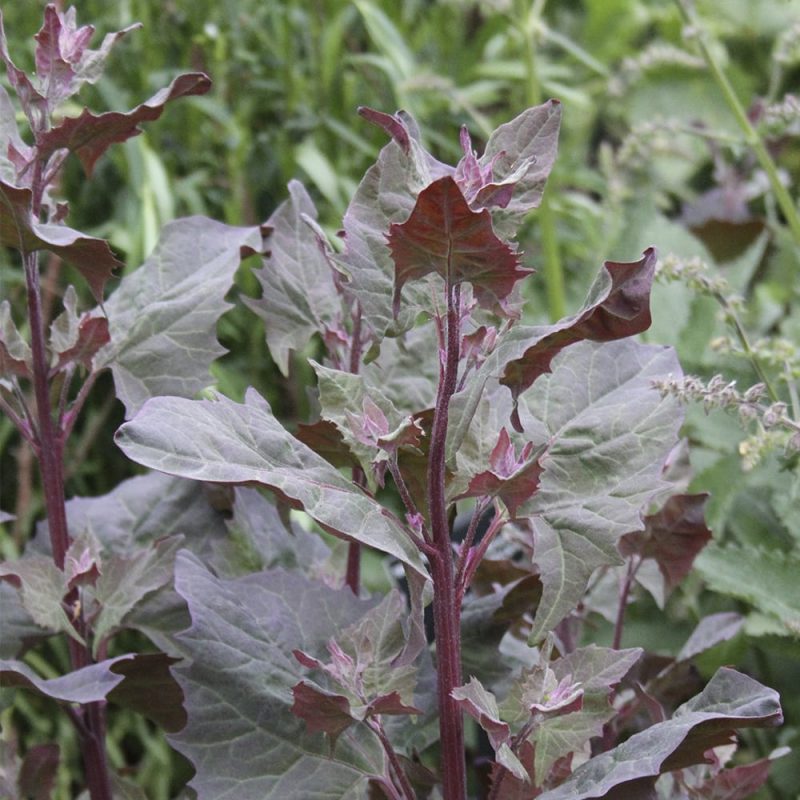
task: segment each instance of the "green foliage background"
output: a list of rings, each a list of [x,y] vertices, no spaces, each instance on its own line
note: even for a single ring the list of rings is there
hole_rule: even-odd
[[[651,244],[684,260],[698,255],[728,285],[722,293],[744,298],[737,316],[766,375],[798,421],[796,385],[800,370],[800,248],[722,92],[687,33],[677,5],[661,0],[482,0],[409,0],[403,3],[333,0],[168,0],[78,1],[78,22],[95,24],[99,34],[142,22],[116,49],[106,75],[83,100],[95,110],[130,108],[186,69],[206,70],[215,83],[210,95],[179,102],[144,134],[112,150],[88,181],[74,163],[64,177],[63,192],[71,201],[73,226],[108,238],[133,270],[153,247],[162,224],[177,216],[200,212],[237,225],[263,221],[284,197],[289,179],[301,178],[315,196],[325,226],[333,233],[359,179],[385,138],[356,115],[357,106],[409,110],[432,135],[428,145],[445,160],[457,159],[457,127],[467,124],[477,147],[494,126],[547,97],[559,97],[564,107],[561,150],[544,203],[522,234],[526,263],[540,271],[526,286],[530,319],[560,318],[578,306],[598,265],[605,259],[632,260]],[[692,442],[693,490],[712,492],[709,520],[717,542],[662,614],[647,594],[633,609],[624,643],[674,653],[703,613],[733,608],[748,614],[744,633],[704,657],[701,667],[708,674],[720,664],[736,664],[781,693],[788,723],[771,738],[757,730],[744,739],[750,755],[765,755],[780,743],[800,748],[800,582],[800,480],[797,459],[786,455],[784,441],[742,425],[734,415],[690,406],[686,433]],[[800,79],[800,3],[795,0],[697,0],[696,11],[709,47],[750,115],[782,101]],[[731,328],[714,297],[685,282],[660,282],[653,295],[654,323],[647,340],[676,346],[685,370],[707,378],[718,372],[744,389],[760,380],[741,344],[727,345]],[[259,323],[240,305],[223,318],[219,336],[231,352],[214,367],[218,386],[236,398],[252,383],[290,423],[305,415],[309,374],[298,359],[287,382],[271,364]],[[72,442],[68,495],[105,493],[135,469],[116,453],[111,437],[122,416],[111,392],[99,389]],[[113,763],[137,762],[137,779],[153,800],[174,796],[188,771],[148,723],[127,713],[113,716],[109,744]],[[0,421],[3,478],[0,507],[19,516],[0,539],[3,558],[17,555],[43,512],[33,463],[5,418]],[[800,111],[788,109],[757,122],[791,192],[800,172]],[[3,10],[10,49],[19,65],[32,65],[32,36],[40,25],[42,2],[6,3]],[[2,715],[13,715],[30,743],[55,737],[75,759],[67,724],[21,696]],[[793,798],[800,759],[796,753],[778,761],[766,797]],[[0,253],[1,293],[15,304],[24,298],[24,285],[11,255]],[[52,660],[31,653],[37,668],[51,672],[67,657],[53,644]],[[70,275],[49,269],[49,294],[59,296]],[[237,282],[243,294],[258,293],[253,276],[243,269]],[[597,641],[610,639],[610,626],[598,616]],[[70,797],[69,775],[63,775],[59,797]]]

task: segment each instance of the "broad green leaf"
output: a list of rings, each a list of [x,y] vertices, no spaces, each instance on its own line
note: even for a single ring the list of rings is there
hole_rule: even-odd
[[[262,297],[258,299],[245,298],[246,305],[264,320],[267,344],[274,361],[284,375],[288,375],[289,352],[304,348],[314,333],[323,334],[327,328],[341,323],[342,304],[334,283],[331,264],[315,232],[306,220],[317,220],[317,212],[312,200],[303,186],[297,181],[291,181],[288,188],[290,197],[279,206],[266,223],[271,230],[268,242],[269,251],[262,269],[254,272],[262,288]]]
[[[662,397],[650,384],[656,378],[680,374],[680,367],[672,349],[638,344],[630,340],[599,345],[586,342],[571,347],[553,361],[553,373],[543,377],[521,398],[526,438],[548,446],[540,461],[544,470],[538,491],[519,511],[533,519],[535,535],[535,560],[542,578],[543,594],[531,635],[533,641],[541,637],[577,605],[593,570],[600,566],[621,563],[617,545],[623,535],[642,528],[642,508],[665,484],[661,479],[662,466],[677,440],[682,416],[677,400]]]
[[[106,240],[88,236],[64,225],[37,222],[34,217],[32,207],[32,193],[30,189],[17,187],[0,180],[0,245],[16,249],[26,253],[42,250],[52,252],[79,270],[87,281],[96,300],[102,303],[104,286],[114,269],[124,266],[113,254]]]
[[[165,225],[156,250],[139,269],[125,277],[106,305],[112,342],[95,359],[95,368],[111,367],[117,393],[129,417],[150,397],[157,395],[193,396],[210,383],[209,369],[211,362],[225,352],[215,336],[217,320],[231,306],[223,299],[231,286],[243,253],[262,250],[262,234],[258,227],[233,227],[202,217],[189,217]]]
[[[402,523],[344,477],[326,461],[288,433],[273,416],[268,403],[251,388],[242,405],[220,396],[216,400],[191,401],[180,398],[155,398],[147,403],[134,419],[122,426],[117,434],[117,443],[130,458],[155,469],[193,479],[230,483],[255,482],[276,490],[280,495],[303,509],[327,530],[370,546],[396,557],[422,575],[426,574],[417,550],[406,534]]]
[[[694,565],[712,590],[749,602],[758,610],[781,622],[787,634],[800,637],[800,559],[797,554],[759,547],[730,544],[723,546],[713,543],[698,558]]]
[[[195,764],[196,773],[191,783],[200,800],[216,800],[226,797],[248,800],[307,800],[312,797],[328,800],[366,800],[368,776],[384,774],[383,752],[375,738],[360,725],[342,733],[331,755],[322,734],[308,734],[305,723],[291,713],[292,689],[304,676],[304,670],[291,654],[296,648],[321,657],[326,642],[363,615],[372,603],[358,599],[347,589],[335,590],[298,575],[276,570],[229,580],[217,579],[190,554],[181,552],[176,562],[176,587],[189,605],[193,626],[179,637],[190,661],[172,670],[185,694],[188,723],[184,730],[171,738],[173,745]]]
[[[659,774],[704,761],[707,749],[728,742],[736,729],[746,727],[766,727],[781,724],[782,716],[778,695],[747,676],[727,668],[722,668],[713,677],[702,693],[679,708],[670,720],[654,725],[607,752],[597,755],[582,765],[561,785],[540,795],[541,800],[580,800],[605,797],[614,790],[623,791],[628,787],[652,786]]]
[[[132,655],[123,655],[81,668],[58,678],[42,679],[25,663],[17,661],[0,661],[0,674],[4,687],[22,687],[64,703],[88,703],[104,700],[110,691],[123,680],[122,676],[114,673],[111,669],[113,665],[132,658]]]

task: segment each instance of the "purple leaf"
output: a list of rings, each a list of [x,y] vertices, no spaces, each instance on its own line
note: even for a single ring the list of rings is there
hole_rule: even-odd
[[[0,217],[0,244],[20,250],[24,253],[47,249],[77,268],[87,281],[96,300],[102,303],[104,286],[114,269],[123,265],[114,256],[106,240],[87,236],[66,226],[39,222],[34,219],[32,208],[32,193],[29,189],[15,187],[0,180],[0,206],[4,209]]]
[[[323,796],[335,800],[361,796],[370,776],[384,774],[385,759],[381,746],[363,725],[353,726],[341,734],[332,753],[321,735],[308,733],[304,722],[291,713],[292,690],[304,677],[302,668],[291,654],[294,648],[320,656],[328,640],[359,619],[374,601],[359,600],[348,589],[336,590],[295,573],[276,570],[225,580],[212,575],[196,558],[183,550],[176,561],[176,588],[189,604],[191,627],[179,636],[179,645],[187,660],[172,670],[184,693],[188,722],[180,733],[169,738],[172,744],[194,763],[196,773],[190,784],[201,797],[246,795],[263,798]]]
[[[109,701],[142,714],[153,721],[166,731],[172,733],[179,731],[185,726],[187,717],[183,705],[183,693],[170,672],[170,667],[180,661],[161,653],[138,653],[131,658],[114,665],[113,671],[124,679],[110,691],[107,698]]]
[[[472,478],[467,491],[453,498],[491,496],[499,496],[505,504],[512,518],[516,517],[519,506],[533,495],[538,487],[543,468],[540,463],[541,451],[538,456],[531,458],[534,444],[526,443],[518,457],[506,429],[502,427],[498,441],[489,458],[490,470],[482,472]]]
[[[360,303],[365,325],[376,335],[381,336],[388,330],[399,331],[411,328],[420,308],[431,309],[431,302],[426,288],[409,287],[398,319],[392,310],[394,265],[386,238],[391,224],[404,222],[412,212],[418,196],[433,180],[454,173],[452,168],[438,161],[425,150],[412,134],[413,121],[398,114],[396,121],[409,132],[407,151],[393,139],[382,149],[376,163],[367,171],[346,211],[343,222],[345,250],[336,260],[347,275],[346,292]]]
[[[385,130],[400,147],[405,154],[409,153],[411,145],[411,140],[412,136],[407,127],[403,119],[397,114],[389,114],[372,109],[368,107],[363,106],[358,108],[358,112],[363,118]]]
[[[42,679],[30,668],[22,662],[14,661],[0,661],[0,676],[5,687],[17,688],[21,687],[61,702],[82,704],[104,700],[110,691],[123,680],[122,676],[114,673],[111,668],[119,662],[132,659],[133,655],[124,655],[81,668],[58,678],[50,679]]]
[[[326,692],[303,681],[294,686],[292,690],[294,702],[291,708],[292,713],[303,720],[311,733],[322,732],[329,735],[333,746],[341,733],[352,725],[357,720],[350,714],[350,703],[346,696]]]
[[[492,228],[491,216],[487,210],[476,212],[471,210],[455,180],[448,175],[433,182],[419,194],[410,217],[402,224],[393,223],[389,229],[388,241],[395,267],[394,310],[396,315],[399,310],[401,289],[406,282],[434,273],[453,285],[468,280],[479,304],[486,309],[501,309],[517,281],[529,274],[530,270],[520,268],[518,257],[511,247],[497,238]]]
[[[56,744],[39,744],[30,748],[24,757],[17,780],[21,796],[30,800],[50,800],[54,785],[60,761],[60,747]]]
[[[542,800],[582,800],[586,798],[623,797],[625,788],[651,786],[659,774],[704,761],[706,750],[729,741],[737,728],[775,726],[783,720],[777,694],[748,677],[730,669],[722,668],[715,675],[701,694],[679,708],[670,720],[652,726],[609,751],[596,756],[581,766],[560,786],[541,795]]]
[[[31,353],[30,348],[20,334],[13,321],[11,314],[11,309],[9,301],[5,300],[0,303],[0,378],[13,375],[24,377],[31,377]]]
[[[704,510],[708,497],[706,493],[693,495],[672,495],[659,511],[644,518],[645,529],[625,535],[620,542],[620,550],[623,555],[637,554],[642,557],[655,559],[664,577],[668,591],[674,589],[689,573],[697,555],[713,537],[705,523]]]
[[[242,405],[221,396],[212,401],[197,401],[160,397],[148,401],[134,419],[120,428],[117,434],[117,443],[130,458],[172,474],[223,483],[257,483],[271,488],[292,504],[303,509],[328,531],[369,545],[394,556],[422,575],[426,574],[418,553],[399,520],[354,485],[327,462],[286,431],[274,417],[267,402],[253,390],[249,390]]]
[[[510,725],[500,720],[500,714],[495,696],[485,688],[478,679],[473,676],[468,683],[453,690],[451,694],[460,708],[476,720],[488,735],[493,748],[497,750],[502,744],[507,743],[511,737]]]
[[[206,94],[212,85],[210,79],[204,73],[192,73],[179,76],[169,86],[162,89],[145,102],[129,112],[109,112],[96,115],[85,108],[78,117],[68,117],[55,127],[40,135],[37,140],[39,157],[47,159],[58,149],[67,149],[79,158],[87,175],[91,175],[94,165],[99,158],[112,144],[122,142],[141,133],[140,124],[157,120],[162,114],[167,103],[181,97]]]
[[[342,303],[336,288],[329,254],[323,250],[317,235],[308,222],[317,220],[317,211],[305,188],[297,181],[291,181],[288,187],[290,197],[275,210],[266,223],[270,231],[268,242],[269,252],[265,258],[264,267],[254,272],[262,287],[261,299],[244,298],[246,305],[264,320],[267,344],[274,361],[284,375],[288,375],[290,352],[302,349],[315,333],[324,333],[342,315]]]
[[[202,217],[189,217],[171,222],[164,227],[156,248],[141,267],[123,278],[105,306],[110,325],[111,343],[95,359],[94,368],[111,367],[116,391],[129,416],[153,395],[193,396],[210,382],[209,369],[212,361],[225,352],[216,337],[216,322],[229,306],[224,300],[243,256],[263,249],[262,230],[258,227],[234,227]]]
[[[623,341],[605,344],[579,343],[561,353],[553,363],[553,374],[542,377],[520,400],[520,409],[526,428],[526,438],[549,445],[540,462],[544,468],[538,490],[517,512],[532,519],[534,531],[534,560],[542,577],[543,595],[531,634],[538,640],[578,604],[592,572],[599,566],[620,563],[618,544],[621,537],[642,526],[642,512],[655,493],[668,487],[661,479],[663,464],[676,440],[683,413],[674,398],[664,398],[651,387],[654,377],[680,374],[680,368],[673,350]]]
[[[723,769],[700,784],[689,787],[689,797],[693,800],[751,800],[767,781],[772,763],[772,759],[768,757],[751,763],[737,766],[727,769]]]
[[[744,619],[740,614],[733,612],[721,612],[703,617],[682,648],[677,657],[677,661],[688,661],[722,642],[732,639],[741,629],[744,623]]]
[[[520,339],[526,334],[530,336],[531,343],[520,356],[506,362],[501,383],[509,387],[515,398],[532,385],[538,377],[550,371],[553,358],[564,348],[582,340],[607,342],[632,336],[647,329],[651,322],[649,299],[656,261],[655,249],[649,247],[640,261],[628,263],[605,262],[600,274],[590,290],[582,311],[551,326],[529,332],[524,329],[516,336]]]

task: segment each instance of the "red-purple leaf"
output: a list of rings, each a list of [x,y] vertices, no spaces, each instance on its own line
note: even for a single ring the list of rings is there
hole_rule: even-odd
[[[518,358],[507,363],[501,382],[509,387],[515,397],[530,387],[539,376],[550,371],[550,365],[553,359],[563,348],[582,340],[606,342],[632,336],[647,329],[651,322],[649,299],[656,261],[655,248],[648,248],[640,261],[630,263],[606,262],[592,288],[582,311],[555,324]]]
[[[772,763],[772,758],[765,758],[754,762],[723,770],[712,776],[698,786],[689,787],[689,797],[693,800],[750,800],[767,781]]]
[[[172,733],[179,731],[186,725],[187,717],[183,704],[184,697],[183,692],[168,668],[180,660],[161,653],[138,653],[132,659],[115,664],[111,671],[125,678],[108,695],[107,699],[116,704],[133,710],[149,718],[166,731]]]
[[[0,236],[0,244],[27,252],[47,250],[57,255],[78,269],[86,279],[96,299],[102,303],[104,286],[114,269],[123,265],[116,258],[105,240],[84,235],[78,231],[62,225],[40,223],[35,220],[32,209],[32,193],[30,189],[16,187],[0,181]]]
[[[490,470],[483,471],[472,478],[467,490],[455,498],[490,496],[499,496],[506,506],[513,519],[520,505],[532,496],[538,487],[543,469],[540,463],[541,452],[535,457],[531,458],[533,443],[526,444],[519,456],[515,455],[515,449],[505,428],[502,428],[497,442],[490,456]]]
[[[402,149],[404,153],[408,154],[410,147],[411,135],[403,119],[397,114],[388,114],[362,105],[358,110],[359,115],[365,119],[386,131]]]
[[[90,175],[97,160],[112,144],[122,142],[140,133],[139,124],[156,120],[161,116],[167,103],[180,97],[205,94],[211,87],[211,80],[204,73],[188,73],[180,76],[148,100],[129,112],[109,112],[97,115],[85,108],[78,117],[66,118],[56,127],[43,134],[38,141],[40,156],[46,158],[59,149],[64,148],[76,154],[83,166],[86,174]]]
[[[401,696],[397,691],[379,696],[370,702],[368,708],[368,715],[371,716],[384,714],[391,715],[416,715],[424,713],[420,710],[413,706],[403,703]]]
[[[333,743],[339,735],[356,721],[351,715],[350,702],[346,696],[325,692],[304,681],[302,681],[292,688],[294,702],[291,708],[292,713],[305,721],[310,732],[322,732],[328,734]]]
[[[704,510],[709,495],[704,493],[693,495],[682,494],[670,497],[659,511],[645,518],[645,530],[629,533],[620,540],[620,549],[623,555],[637,554],[645,558],[655,559],[664,577],[667,587],[670,591],[683,580],[689,572],[697,555],[713,537],[705,523]]]
[[[39,744],[30,748],[26,754],[18,774],[17,783],[21,797],[31,800],[50,800],[60,760],[60,747],[56,744]]]
[[[468,683],[452,690],[451,695],[459,707],[476,720],[488,735],[493,748],[497,750],[503,743],[507,743],[511,737],[510,725],[500,720],[500,714],[495,696],[484,687],[478,679],[473,676]]]
[[[108,321],[105,317],[93,317],[85,314],[79,323],[78,338],[74,346],[59,354],[54,370],[57,371],[61,370],[70,363],[77,363],[91,371],[92,360],[97,352],[110,341]]]
[[[446,176],[433,182],[420,193],[410,217],[403,223],[390,225],[388,240],[395,266],[394,310],[399,310],[401,288],[407,281],[421,278],[431,273],[438,274],[452,285],[464,281],[471,282],[476,300],[482,307],[496,310],[510,294],[516,282],[532,271],[519,267],[518,255],[493,233],[491,217],[488,211],[475,212],[471,210],[458,185],[452,177]]]

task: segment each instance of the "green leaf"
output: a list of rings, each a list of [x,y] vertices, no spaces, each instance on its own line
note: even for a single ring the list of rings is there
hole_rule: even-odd
[[[800,574],[800,558],[797,554],[753,546],[725,545],[711,544],[697,559],[694,565],[712,590],[750,603],[758,610],[781,623],[786,633],[795,637],[800,637],[800,584],[797,579]]]
[[[195,764],[196,774],[191,783],[200,800],[224,797],[252,797],[261,800],[306,800],[312,797],[347,800],[366,797],[367,778],[384,773],[383,751],[374,736],[359,724],[342,733],[331,756],[322,735],[307,733],[305,723],[291,713],[291,688],[302,679],[304,670],[292,655],[294,648],[321,656],[326,642],[363,615],[372,603],[357,599],[348,589],[336,590],[279,569],[230,580],[217,579],[189,554],[182,551],[176,562],[176,587],[189,605],[193,626],[179,638],[190,662],[173,670],[185,694],[188,723],[184,731],[170,738],[174,746]]]
[[[682,413],[674,398],[663,398],[650,384],[655,378],[681,374],[674,352],[669,348],[646,346],[628,340],[606,344],[580,343],[566,350],[553,363],[553,374],[542,377],[522,399],[522,418],[527,439],[548,445],[541,461],[544,471],[537,493],[521,507],[520,514],[533,518],[535,537],[535,560],[542,578],[543,594],[530,639],[540,639],[578,603],[593,570],[600,566],[621,563],[617,545],[623,535],[642,528],[642,507],[667,485],[661,480],[661,468],[677,440]]]
[[[561,785],[540,795],[541,800],[580,800],[605,797],[618,788],[645,786],[652,787],[658,775],[676,769],[703,762],[706,750],[729,741],[736,729],[746,727],[765,727],[781,724],[782,718],[778,695],[747,676],[727,668],[722,668],[713,677],[702,693],[680,707],[670,720],[654,725],[607,752],[597,755],[582,765]]]
[[[209,369],[211,362],[225,352],[215,336],[217,320],[231,306],[223,300],[232,283],[243,253],[262,250],[262,234],[258,227],[233,227],[202,217],[189,217],[165,225],[155,251],[139,269],[124,278],[106,305],[112,343],[98,354],[94,368],[111,367],[118,396],[131,416],[149,397],[156,395],[193,396],[210,383]]]
[[[264,320],[267,344],[274,361],[284,375],[288,375],[289,352],[304,348],[314,333],[323,334],[328,326],[333,327],[341,316],[342,306],[333,279],[332,266],[314,230],[306,220],[316,221],[317,211],[305,188],[297,181],[291,181],[288,186],[290,197],[279,206],[266,223],[271,230],[268,242],[269,252],[265,259],[263,268],[254,272],[262,288],[262,297],[258,299],[244,298],[245,304]]]
[[[302,508],[326,530],[370,546],[396,557],[422,575],[427,574],[416,548],[406,534],[403,524],[365,493],[359,490],[326,461],[288,433],[275,419],[267,402],[251,389],[241,405],[221,396],[212,401],[191,401],[178,398],[155,398],[147,403],[133,420],[121,427],[117,434],[118,445],[133,460],[159,470],[184,477],[227,483],[255,482],[276,490],[283,497]]]

